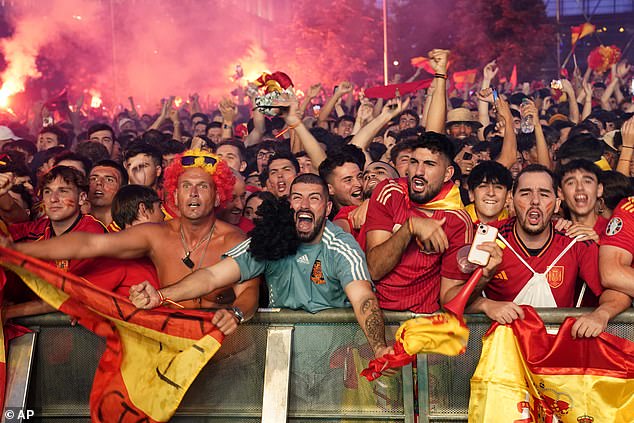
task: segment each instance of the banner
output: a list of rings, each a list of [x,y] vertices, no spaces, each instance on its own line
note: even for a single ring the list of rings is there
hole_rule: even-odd
[[[558,422],[569,423],[631,423],[634,419],[634,343],[603,332],[598,338],[572,339],[571,331],[575,318],[567,318],[561,326],[557,335],[548,334],[541,319],[532,307],[523,305],[525,320],[516,320],[510,325],[493,324],[484,337],[481,359],[471,380],[471,394],[469,406],[469,423],[554,423]]]
[[[58,310],[71,316],[88,329],[106,339],[106,348],[96,372],[90,397],[91,420],[95,422],[166,422],[171,418],[189,387],[200,371],[220,347],[224,335],[211,323],[214,313],[189,310],[173,310],[162,307],[151,310],[138,310],[125,298],[99,288],[85,280],[56,268],[44,262],[4,248],[0,248],[0,265],[16,273],[39,297]]]

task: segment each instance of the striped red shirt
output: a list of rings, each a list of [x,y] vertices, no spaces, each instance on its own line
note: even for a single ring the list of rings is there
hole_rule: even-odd
[[[431,218],[436,219],[446,218],[443,228],[449,241],[449,248],[442,254],[430,254],[422,252],[413,239],[404,252],[398,265],[380,280],[376,282],[376,292],[380,307],[384,309],[401,311],[408,310],[418,313],[431,313],[439,310],[440,277],[461,280],[467,280],[469,275],[461,272],[457,264],[457,253],[463,246],[471,244],[473,237],[473,227],[469,215],[463,210],[434,210]],[[385,180],[376,187],[370,200],[366,221],[362,231],[366,233],[375,230],[394,232],[411,216],[429,218],[410,201],[405,187],[396,180]]]

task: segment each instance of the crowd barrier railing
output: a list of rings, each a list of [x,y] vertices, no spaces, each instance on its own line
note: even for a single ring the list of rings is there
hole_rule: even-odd
[[[461,356],[419,355],[415,364],[405,367],[394,377],[382,377],[370,383],[358,375],[372,357],[371,351],[351,309],[335,309],[314,314],[288,310],[261,311],[249,322],[240,326],[236,333],[226,338],[221,349],[203,370],[190,388],[174,417],[172,422],[262,422],[266,423],[293,422],[397,422],[412,423],[417,413],[419,422],[466,422],[468,417],[469,381],[481,353],[481,338],[492,322],[483,315],[466,315],[470,336],[467,352]],[[5,408],[29,410],[37,422],[89,422],[89,394],[97,364],[105,345],[103,340],[80,326],[71,326],[69,318],[59,313],[23,318],[18,322],[31,328],[34,332],[11,342],[8,357],[8,377]],[[608,332],[634,341],[634,310],[628,310],[609,324]],[[577,316],[588,310],[578,309],[540,310],[542,318],[548,327],[556,329],[567,315]],[[399,324],[415,316],[411,313],[385,312],[387,331],[392,338]]]

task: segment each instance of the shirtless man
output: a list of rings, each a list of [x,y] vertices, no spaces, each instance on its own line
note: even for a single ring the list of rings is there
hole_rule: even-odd
[[[220,262],[221,254],[246,239],[243,233],[233,226],[216,219],[214,208],[231,198],[234,179],[228,166],[216,156],[199,150],[189,150],[178,156],[165,173],[165,191],[173,194],[173,200],[182,217],[161,223],[136,225],[120,232],[102,235],[83,233],[74,233],[31,244],[15,244],[15,249],[31,256],[47,260],[54,260],[58,258],[75,258],[79,259],[103,256],[121,258],[150,257],[157,270],[161,287],[169,286],[198,269]],[[253,315],[258,305],[258,279],[254,278],[239,285],[234,285],[230,294],[236,294],[232,305],[224,299],[228,297],[226,292],[216,292],[182,303],[186,308],[222,308],[216,311],[213,321],[224,334],[232,334],[239,323]]]

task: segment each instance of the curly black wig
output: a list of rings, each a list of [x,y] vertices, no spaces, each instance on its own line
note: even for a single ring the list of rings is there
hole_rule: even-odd
[[[265,199],[256,211],[257,218],[254,219],[255,228],[249,232],[251,239],[249,251],[256,260],[277,260],[295,254],[299,245],[301,242],[297,235],[294,218],[294,210],[292,210],[288,201],[285,197],[280,199]]]

